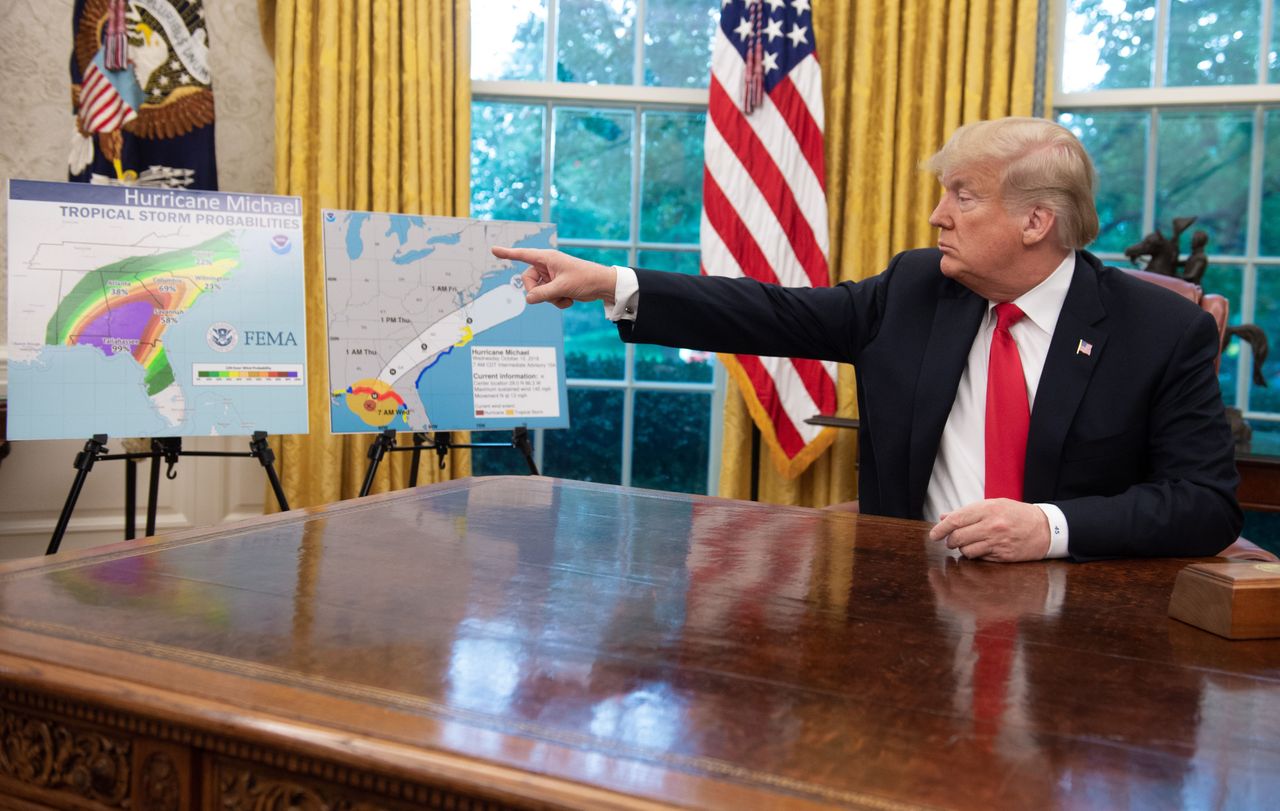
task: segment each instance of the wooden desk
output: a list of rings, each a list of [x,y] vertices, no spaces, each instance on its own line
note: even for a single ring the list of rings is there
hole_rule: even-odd
[[[1181,560],[998,565],[957,561],[926,540],[924,524],[527,477],[459,481],[178,535],[0,567],[0,795],[0,807],[101,809],[646,808],[804,809],[1204,807],[1266,805],[1280,792],[1280,642],[1229,642],[1166,617],[1166,606]]]

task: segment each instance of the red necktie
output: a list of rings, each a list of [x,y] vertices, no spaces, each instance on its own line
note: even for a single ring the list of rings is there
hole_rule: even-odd
[[[1029,426],[1029,411],[1025,379],[1016,344],[1009,328],[1025,314],[1013,303],[996,304],[997,325],[991,341],[988,371],[985,425],[985,497],[1022,500],[1027,437]]]

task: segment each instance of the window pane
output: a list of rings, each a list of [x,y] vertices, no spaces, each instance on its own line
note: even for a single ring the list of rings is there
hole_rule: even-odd
[[[1059,115],[1059,121],[1079,138],[1095,163],[1098,183],[1096,197],[1100,226],[1099,236],[1092,246],[1092,250],[1120,252],[1142,238],[1143,193],[1150,115],[1143,111],[1075,111]]]
[[[634,84],[634,29],[636,6],[635,0],[559,0],[557,19],[557,81],[599,84]]]
[[[641,216],[641,241],[697,244],[702,202],[703,144],[705,133],[705,113],[647,112],[642,116],[644,125]]]
[[[476,102],[472,104],[471,207],[473,217],[540,222],[542,215],[544,116],[543,106],[486,102]]]
[[[1241,324],[1241,313],[1243,270],[1241,266],[1210,264],[1200,282],[1206,294],[1212,293],[1226,297],[1229,303],[1229,324],[1236,325]],[[1236,382],[1238,378],[1238,370],[1239,346],[1237,341],[1231,341],[1224,349],[1219,370],[1219,379],[1224,402],[1228,406],[1236,405]]]
[[[639,391],[635,393],[632,486],[680,492],[706,493],[710,427],[710,394],[675,392]]]
[[[638,344],[634,350],[634,377],[638,380],[691,382],[710,382],[713,378],[714,353],[652,345]],[[695,251],[676,251],[642,250],[639,254],[638,265],[645,268],[698,275],[700,271],[699,253]]]
[[[1252,84],[1257,81],[1260,7],[1260,0],[1216,0],[1212,4],[1200,0],[1172,0],[1169,23],[1169,45],[1165,84],[1172,86],[1227,84]]]
[[[471,29],[472,47],[471,78],[477,80],[525,80],[540,81],[545,78],[546,0],[471,0],[472,25]]]
[[[703,88],[709,86],[710,60],[714,31],[719,19],[721,3],[716,0],[648,0],[645,12],[644,67],[644,84],[651,86]]]
[[[1266,144],[1262,177],[1262,207],[1260,241],[1260,254],[1274,256],[1280,255],[1280,110],[1269,110],[1265,117]],[[1280,343],[1280,335],[1276,339]]]
[[[544,430],[543,468],[540,472],[548,476],[614,484],[621,484],[621,433],[623,418],[623,392],[617,390],[571,389],[568,393],[571,427],[567,430]]]
[[[1252,433],[1251,452],[1275,455],[1280,455],[1280,423],[1269,421],[1256,420],[1251,422]],[[1252,516],[1260,516],[1265,514],[1246,512],[1246,520]],[[1252,540],[1256,537],[1253,533],[1247,533],[1247,526],[1246,531],[1241,533]],[[1280,519],[1280,515],[1274,514],[1266,514],[1276,519]],[[1280,553],[1276,548],[1277,544],[1273,543],[1270,547]]]
[[[1157,195],[1155,221],[1165,234],[1169,234],[1173,217],[1198,216],[1195,227],[1206,231],[1210,236],[1209,254],[1243,254],[1245,245],[1252,125],[1252,114],[1247,111],[1219,112],[1201,111],[1197,112],[1159,113],[1158,129]]]
[[[555,110],[555,139],[553,160],[552,219],[557,224],[559,237],[569,239],[629,239],[630,229],[631,168],[634,116],[629,112],[559,108]]]
[[[1270,71],[1270,82],[1280,82],[1280,1],[1273,6],[1273,30],[1267,59]],[[1280,426],[1276,426],[1279,431]]]
[[[1267,384],[1265,388],[1254,386],[1250,389],[1250,410],[1280,414],[1280,363],[1276,359],[1280,345],[1280,266],[1259,266],[1257,270],[1257,294],[1253,321],[1266,333],[1271,345],[1270,357],[1262,368]]]
[[[1077,92],[1098,89],[1148,87],[1152,82],[1153,49],[1155,37],[1155,1],[1149,0],[1069,0],[1061,84],[1066,92]]]
[[[602,379],[622,380],[625,360],[625,345],[618,336],[617,327],[604,316],[604,307],[600,302],[577,303],[563,311],[565,339],[566,373],[569,378]],[[611,249],[567,247],[566,251],[574,256],[608,265],[627,265],[629,261],[627,249]]]

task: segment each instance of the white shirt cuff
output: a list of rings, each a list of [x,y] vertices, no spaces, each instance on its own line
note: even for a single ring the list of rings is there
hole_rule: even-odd
[[[614,266],[616,277],[614,296],[614,303],[611,307],[606,301],[605,311],[607,318],[611,321],[628,320],[635,321],[638,305],[638,280],[634,270],[628,267],[620,266]]]
[[[1050,545],[1044,559],[1064,558],[1069,556],[1068,547],[1069,532],[1065,515],[1056,505],[1048,503],[1038,503],[1034,505],[1040,508],[1048,520],[1050,532]]]

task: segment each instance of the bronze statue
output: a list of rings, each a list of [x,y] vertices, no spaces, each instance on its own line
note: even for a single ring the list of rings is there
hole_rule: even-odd
[[[1124,255],[1137,267],[1139,258],[1148,257],[1143,270],[1181,278],[1199,285],[1208,266],[1206,246],[1210,237],[1204,230],[1196,230],[1191,237],[1191,251],[1185,260],[1179,260],[1181,235],[1198,217],[1174,217],[1172,238],[1165,237],[1159,228],[1124,250]],[[1252,379],[1256,385],[1264,387],[1268,385],[1261,369],[1269,353],[1269,342],[1263,330],[1254,324],[1244,324],[1237,326],[1226,326],[1223,347],[1234,337],[1238,337],[1251,347],[1253,360]]]
[[[1207,266],[1207,257],[1204,248],[1208,241],[1208,234],[1202,230],[1197,230],[1192,236],[1192,253],[1185,262],[1178,260],[1181,235],[1198,217],[1174,217],[1173,224],[1173,234],[1171,238],[1165,237],[1159,228],[1124,250],[1124,255],[1136,266],[1140,257],[1148,257],[1144,270],[1170,276],[1176,276],[1198,284]],[[1195,277],[1187,273],[1186,265],[1195,259]],[[1176,272],[1181,266],[1183,273]]]

